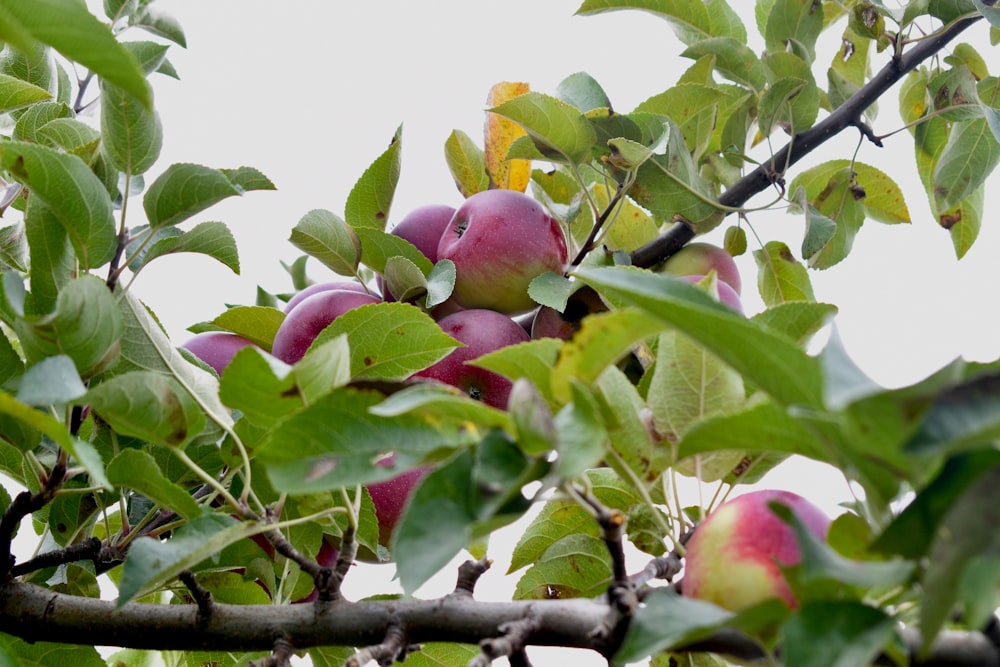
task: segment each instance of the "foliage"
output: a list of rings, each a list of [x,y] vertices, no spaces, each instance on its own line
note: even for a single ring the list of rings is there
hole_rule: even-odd
[[[168,664],[199,664],[211,648],[213,664],[244,664],[274,646],[274,657],[307,650],[315,665],[344,661],[357,649],[366,657],[396,657],[417,641],[491,640],[409,623],[373,619],[365,633],[239,640],[203,624],[220,602],[245,606],[262,625],[279,613],[303,627],[321,622],[290,605],[318,589],[316,608],[340,603],[338,587],[354,558],[393,564],[408,596],[464,550],[480,556],[492,531],[530,516],[509,572],[517,600],[607,598],[603,624],[565,644],[599,649],[618,663],[690,649],[787,660],[787,664],[858,664],[934,651],[944,628],[965,630],[973,643],[997,607],[1000,364],[954,363],[912,386],[885,390],[858,371],[834,334],[821,350],[811,343],[837,310],[814,299],[809,270],[837,270],[865,222],[908,223],[910,211],[891,175],[848,156],[793,173],[788,171],[807,152],[849,126],[873,142],[906,140],[871,130],[871,105],[900,79],[899,103],[931,210],[961,257],[974,244],[984,216],[987,178],[1000,160],[1000,80],[968,45],[949,46],[963,29],[997,31],[998,11],[988,2],[911,0],[901,9],[860,1],[758,0],[752,26],[725,0],[583,0],[579,15],[637,8],[666,21],[690,64],[672,85],[625,113],[616,110],[598,81],[578,72],[547,93],[509,82],[494,87],[482,142],[456,130],[445,143],[448,165],[463,197],[493,187],[527,190],[557,217],[572,248],[566,273],[536,278],[530,295],[559,311],[578,290],[596,291],[607,312],[589,312],[571,340],[537,339],[493,353],[475,362],[516,382],[508,410],[497,410],[445,388],[409,380],[459,345],[437,327],[430,313],[451,294],[455,265],[430,260],[386,229],[405,143],[401,129],[360,175],[342,211],[304,211],[289,238],[305,257],[290,268],[297,290],[307,285],[306,256],[324,272],[367,282],[388,273],[407,301],[362,306],[329,325],[301,361],[288,365],[268,354],[288,296],[261,292],[258,303],[233,305],[191,330],[227,330],[251,340],[220,376],[177,347],[142,301],[142,271],[179,253],[201,253],[239,273],[237,245],[226,224],[198,218],[218,201],[275,187],[253,166],[174,164],[152,174],[164,141],[150,81],[176,74],[167,54],[185,41],[181,27],[150,0],[104,0],[104,16],[89,14],[77,0],[0,0],[0,109],[9,120],[0,145],[5,226],[0,229],[0,471],[16,485],[0,493],[4,549],[18,531],[34,530],[46,553],[5,558],[0,654],[9,664],[104,663],[70,617],[24,621],[16,593],[27,583],[85,600],[101,596],[96,577],[107,574],[118,595],[113,606],[134,630],[102,635],[131,650],[117,654],[118,664],[144,664],[153,645],[192,653],[163,653]],[[793,455],[831,464],[860,489],[823,544],[799,529],[805,560],[789,577],[803,605],[797,611],[771,605],[735,614],[623,575],[621,541],[658,563],[680,561],[685,533],[722,499]],[[750,196],[766,191],[803,220],[801,239],[763,238],[754,253],[765,310],[747,318],[713,299],[714,282],[695,286],[653,269],[692,238],[726,225],[727,250],[746,250]],[[430,465],[389,544],[380,543],[378,521],[367,486]],[[529,626],[505,648],[431,644],[409,659],[448,665],[519,653],[548,627]],[[186,632],[145,639],[137,603],[197,603]],[[711,489],[709,506],[689,508],[676,491],[684,475]],[[823,55],[816,46],[823,32],[842,34],[840,53]],[[336,565],[315,562],[324,542],[341,552]],[[761,55],[746,47],[748,30],[757,30],[768,47]],[[783,142],[787,148],[759,161],[760,148]],[[623,591],[635,597],[635,610],[620,610]]]

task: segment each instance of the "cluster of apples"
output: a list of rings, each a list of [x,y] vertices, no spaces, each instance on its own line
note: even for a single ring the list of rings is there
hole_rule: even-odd
[[[490,405],[505,410],[512,385],[508,378],[465,363],[502,347],[530,340],[533,312],[539,309],[528,293],[529,283],[544,272],[564,272],[568,258],[567,244],[558,221],[538,202],[520,191],[488,190],[470,196],[456,209],[446,205],[427,205],[412,210],[389,231],[415,246],[433,264],[444,258],[454,262],[456,277],[452,297],[429,312],[444,332],[462,344],[439,362],[415,374],[414,380],[445,382]],[[363,305],[396,300],[390,292],[352,280],[345,279],[315,284],[295,294],[284,306],[285,316],[274,337],[270,354],[290,365],[300,360],[318,335],[340,315]],[[386,543],[413,487],[427,470],[404,472],[400,477],[367,486],[379,518],[381,538]],[[182,346],[220,374],[239,350],[253,343],[235,334],[215,331],[196,334]]]

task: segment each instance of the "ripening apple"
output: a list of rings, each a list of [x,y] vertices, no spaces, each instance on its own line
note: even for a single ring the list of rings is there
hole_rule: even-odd
[[[408,213],[393,226],[389,233],[409,241],[413,245],[434,264],[438,261],[438,247],[441,238],[455,213],[455,208],[444,204],[430,204],[415,208]]]
[[[301,359],[320,332],[342,314],[356,307],[380,302],[380,298],[372,294],[346,289],[331,289],[313,294],[307,297],[288,312],[275,334],[271,352],[273,356],[286,363],[293,364]]]
[[[458,311],[439,320],[438,324],[444,332],[465,345],[455,349],[435,364],[415,374],[414,377],[432,379],[457,387],[474,398],[494,407],[505,409],[512,385],[511,381],[496,373],[465,363],[488,353],[507,346],[528,341],[530,337],[521,326],[507,315],[489,309],[469,309]]]
[[[284,306],[283,311],[287,314],[306,298],[320,292],[336,290],[345,290],[368,294],[374,294],[369,288],[359,282],[350,280],[339,280],[312,284],[293,295]]]
[[[532,339],[547,338],[556,338],[568,340],[580,329],[583,318],[592,313],[602,312],[608,310],[607,306],[592,288],[586,286],[577,290],[570,295],[562,312],[548,306],[541,306],[535,314],[531,326],[530,333]]]
[[[699,275],[704,276],[714,269],[719,279],[733,288],[737,295],[741,294],[742,283],[740,274],[734,259],[724,248],[705,242],[696,242],[688,244],[666,260],[659,270],[677,276]]]
[[[568,252],[565,238],[557,221],[542,205],[524,193],[508,190],[486,190],[471,195],[456,211],[440,240],[437,253],[439,259],[450,259],[456,265],[456,280],[453,297],[462,307],[472,309],[489,309],[508,314],[524,313],[537,305],[528,294],[529,283],[546,271],[562,272],[567,261]]]
[[[379,540],[381,544],[386,545],[390,543],[392,533],[396,526],[415,487],[431,470],[431,466],[422,466],[404,472],[388,480],[370,483],[366,486],[374,505],[379,526]]]
[[[741,299],[739,295],[729,284],[719,279],[715,281],[718,301],[728,306],[742,315],[744,312]],[[679,278],[686,282],[697,285],[706,279],[706,275],[686,275]]]
[[[185,342],[182,347],[215,370],[220,376],[237,352],[245,347],[254,345],[252,342],[234,333],[219,331],[208,331],[196,334]]]
[[[824,512],[803,497],[788,491],[769,489],[742,494],[723,503],[698,526],[686,547],[684,575],[682,585],[684,595],[708,601],[730,610],[737,611],[772,598],[780,598],[791,608],[797,608],[797,602],[782,573],[781,567],[799,564],[801,556],[794,530],[771,510],[769,503],[778,502],[785,505],[819,538],[825,540],[830,520]]]

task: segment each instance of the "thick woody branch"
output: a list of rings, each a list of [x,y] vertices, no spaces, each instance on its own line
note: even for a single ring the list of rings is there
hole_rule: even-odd
[[[826,117],[806,131],[797,134],[768,160],[742,178],[719,197],[719,203],[728,208],[740,208],[753,197],[782,180],[788,169],[814,150],[849,127],[862,127],[862,113],[918,65],[937,53],[966,29],[982,18],[977,16],[956,21],[948,27],[916,44],[899,57],[895,57],[849,99]],[[632,265],[647,268],[654,266],[673,254],[694,237],[694,229],[688,225],[675,224],[659,237],[631,253]]]
[[[477,601],[466,595],[449,595],[437,600],[332,602],[323,614],[317,614],[312,605],[245,606],[213,603],[211,617],[199,620],[198,605],[166,605],[129,603],[117,612],[113,602],[55,593],[35,585],[12,581],[0,586],[0,631],[30,641],[46,641],[57,636],[62,643],[160,650],[272,651],[280,638],[299,651],[314,646],[376,646],[384,643],[391,627],[406,627],[406,643],[445,642],[475,644],[498,635],[498,630],[532,617],[534,626],[523,641],[528,645],[569,647],[601,651],[593,635],[610,611],[604,601],[584,599],[495,602]],[[901,632],[916,666],[1000,667],[1000,651],[986,635],[978,632],[945,631],[939,635],[929,654],[921,660],[915,659],[921,642],[918,632],[906,628]],[[706,640],[676,650],[717,652],[752,661],[762,658],[758,644],[735,631],[723,630]]]

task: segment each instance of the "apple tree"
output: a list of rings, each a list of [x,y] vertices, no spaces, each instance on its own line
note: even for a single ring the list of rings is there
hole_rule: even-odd
[[[185,42],[183,28],[151,0],[107,0],[96,14],[78,0],[0,0],[0,108],[6,120],[0,145],[0,327],[0,663],[14,665],[284,665],[305,658],[316,664],[529,664],[534,646],[588,649],[614,663],[846,665],[881,664],[999,665],[1000,363],[955,362],[909,386],[886,390],[864,375],[829,328],[838,307],[815,299],[810,275],[837,271],[865,222],[904,223],[918,205],[963,256],[975,242],[986,211],[987,181],[1000,159],[1000,82],[991,59],[960,40],[971,31],[1000,42],[1000,12],[994,0],[757,0],[751,22],[727,0],[583,0],[578,15],[637,9],[658,22],[683,66],[631,112],[618,110],[595,78],[579,71],[548,92],[505,81],[488,90],[483,137],[455,130],[444,144],[444,156],[464,204],[393,210],[405,138],[400,130],[359,174],[342,211],[301,211],[288,236],[300,259],[287,265],[291,288],[261,286],[255,302],[223,304],[211,321],[189,322],[191,338],[173,341],[143,299],[144,268],[199,253],[242,272],[234,234],[202,213],[227,197],[267,197],[274,183],[253,165],[159,164],[164,137],[153,93],[158,78],[177,75],[169,51]],[[832,465],[858,490],[836,517],[817,516],[807,501],[781,493],[741,493],[792,457]],[[906,202],[893,176],[858,159],[857,141],[908,146],[927,200]],[[509,568],[511,600],[478,599],[475,584],[491,564],[490,535],[511,524],[524,526]],[[365,567],[394,568],[403,592],[350,600],[342,586]],[[781,208],[802,220],[796,238],[749,231],[755,211]],[[425,600],[416,591],[463,553],[453,593]],[[804,163],[819,145],[848,138],[838,160]],[[881,127],[875,103],[898,104],[904,128]],[[731,257],[750,251],[757,274],[739,276]],[[740,296],[756,288],[765,308],[745,313]],[[824,52],[820,36],[839,35],[837,52]],[[747,46],[750,30],[767,46],[760,54]]]

